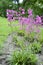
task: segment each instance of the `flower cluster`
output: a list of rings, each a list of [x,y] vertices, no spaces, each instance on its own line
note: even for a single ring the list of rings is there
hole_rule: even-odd
[[[36,18],[36,23],[41,23],[42,22],[41,17],[37,15]]]
[[[17,18],[20,14],[19,15],[17,11],[7,9],[7,15],[6,15],[8,19],[8,21],[16,20]]]
[[[42,21],[41,22],[41,17],[37,15],[35,19],[34,19],[32,11],[32,9],[28,9],[28,18],[27,18],[23,16],[21,16],[25,14],[25,10],[24,9],[20,7],[19,10],[19,12],[12,10],[7,9],[7,17],[9,21],[13,21],[11,20],[15,19],[13,20],[17,19],[17,16],[19,21],[22,19],[24,20],[24,18],[26,22],[25,22],[26,24],[28,20],[29,23],[31,21],[32,23],[32,21],[36,23],[41,23]]]
[[[28,9],[28,14],[31,15],[32,15],[32,10],[30,9]]]
[[[27,32],[31,32],[30,33],[34,31],[35,32],[39,32],[39,28],[37,27],[37,23],[38,24],[42,23],[41,18],[41,17],[37,15],[36,18],[34,18],[32,9],[28,9],[28,17],[22,16],[25,14],[25,10],[20,7],[19,10],[19,12],[12,10],[7,10],[7,17],[9,21],[16,20],[17,18],[20,24],[20,29],[21,29]],[[37,29],[37,30],[36,31],[36,29]]]
[[[14,10],[8,10],[7,8],[7,17],[9,21],[12,21],[14,14]]]

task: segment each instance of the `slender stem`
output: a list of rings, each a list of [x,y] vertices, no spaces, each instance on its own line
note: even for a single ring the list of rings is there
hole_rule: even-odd
[[[11,21],[10,24],[12,36],[12,40],[13,38],[13,27]]]

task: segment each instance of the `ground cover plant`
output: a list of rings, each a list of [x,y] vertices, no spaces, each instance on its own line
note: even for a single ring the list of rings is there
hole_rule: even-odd
[[[4,44],[6,41],[8,37],[12,32],[12,30],[7,19],[5,18],[0,17],[0,54],[2,54],[2,50],[4,46]],[[15,32],[18,28],[17,25],[15,29],[15,25],[17,24],[17,20],[16,22],[11,23],[14,24],[15,23],[14,27],[13,25],[13,29]]]
[[[1,52],[2,47],[3,49],[3,45],[5,41],[6,40],[8,35],[10,31],[10,27],[8,27],[8,23],[6,19],[1,17],[0,18],[0,54]],[[7,27],[7,31],[6,29]]]
[[[0,40],[3,40],[3,36],[5,38],[7,36],[12,33],[10,25],[7,19],[5,18],[0,17]],[[13,25],[15,22],[15,26],[17,24],[17,21],[12,23]],[[18,28],[16,27],[17,28],[13,30],[15,30]],[[14,28],[15,28],[15,27],[14,26]]]
[[[32,52],[28,50],[24,50],[18,51],[16,50],[13,54],[12,56],[11,65],[15,65],[13,64],[18,65],[31,65],[29,64],[33,65],[36,65],[37,59],[36,55],[31,53]]]

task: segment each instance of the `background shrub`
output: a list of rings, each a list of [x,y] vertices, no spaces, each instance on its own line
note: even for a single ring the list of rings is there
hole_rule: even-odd
[[[6,10],[9,9],[17,9],[16,3],[15,5],[13,2],[13,0],[0,0],[0,16],[5,17],[6,17]]]

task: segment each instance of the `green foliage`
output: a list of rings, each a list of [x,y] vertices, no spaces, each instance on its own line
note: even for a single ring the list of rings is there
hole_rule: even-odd
[[[32,8],[34,13],[34,14],[39,15],[43,15],[43,3],[42,5],[43,1],[41,0],[23,0],[22,8],[23,7],[24,8],[25,8],[26,12],[28,8]],[[25,6],[25,7],[24,7],[24,6]]]
[[[16,34],[13,38],[13,42],[15,42],[15,45],[21,47],[19,48],[24,49],[25,48],[24,41],[25,41],[22,35],[22,37],[20,36],[16,36]]]
[[[13,38],[13,42],[17,43],[17,37],[16,34]]]
[[[38,39],[39,42],[42,43],[43,43],[43,36],[41,34]]]
[[[33,42],[34,40],[35,33],[33,32],[29,34],[25,34],[24,38],[26,38],[24,39],[30,42]]]
[[[43,44],[43,28],[40,28],[41,30],[40,34],[37,40],[41,43]]]
[[[29,64],[34,65],[35,65],[37,61],[37,58],[35,54],[32,54],[29,50],[25,50],[17,51],[18,50],[14,51],[13,56],[12,54],[11,65],[31,65]]]
[[[1,0],[0,3],[0,9],[1,7],[0,12],[1,17],[2,16],[6,16],[6,9],[8,9],[11,2],[8,0]]]
[[[17,2],[18,4],[13,3],[13,0],[0,0],[0,16],[5,17],[6,17],[6,10],[9,9],[18,10],[19,4],[19,0],[17,0]]]
[[[16,4],[13,4],[13,0],[0,0],[0,16],[5,17],[6,17],[6,10],[9,9],[17,9],[17,8]]]
[[[6,38],[7,40],[8,35],[12,33],[10,25],[7,19],[5,18],[0,17],[0,44],[5,42]],[[16,26],[16,29],[14,25],[18,24],[18,21],[15,22],[12,22],[13,27],[13,31],[17,31],[18,30],[18,26]]]
[[[33,53],[37,53],[41,52],[41,47],[43,46],[39,43],[41,42],[35,42],[37,41],[33,42],[34,43],[30,44],[29,49],[30,47]]]
[[[23,36],[24,36],[25,32],[24,34],[24,30],[19,30],[18,33],[18,35]]]

